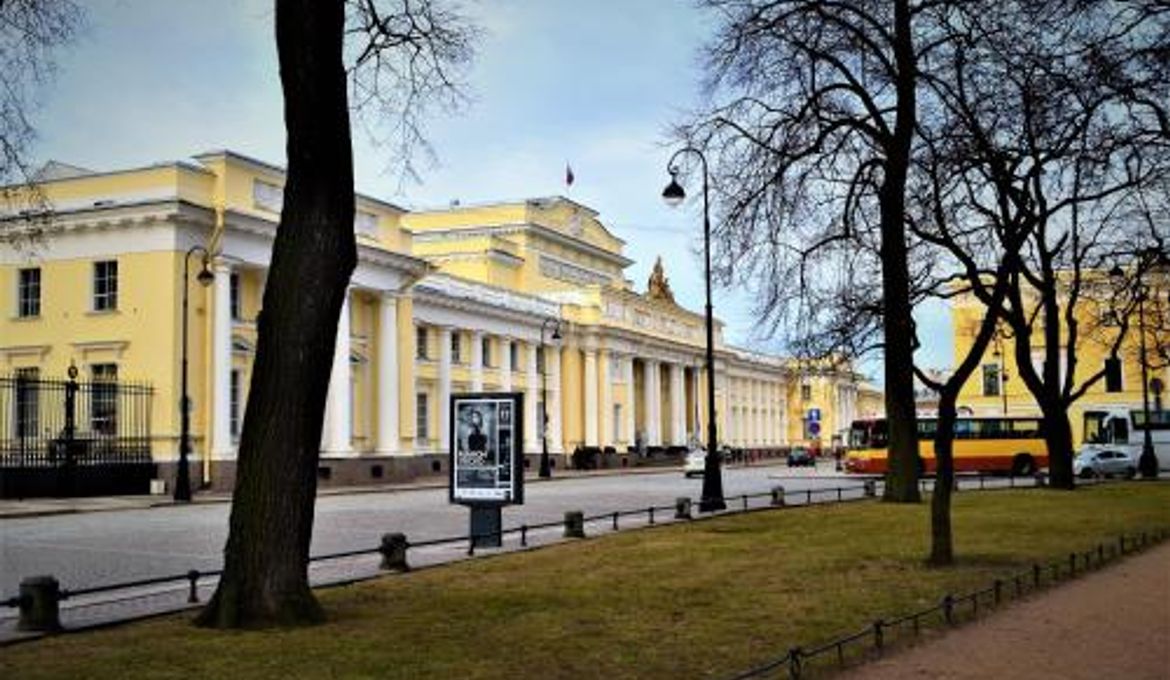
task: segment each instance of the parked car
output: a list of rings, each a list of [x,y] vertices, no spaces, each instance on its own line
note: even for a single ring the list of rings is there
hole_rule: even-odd
[[[815,466],[816,461],[812,451],[806,447],[800,446],[795,446],[788,451],[787,462],[788,467],[807,466]]]
[[[1135,476],[1137,469],[1137,462],[1127,452],[1107,450],[1103,451],[1088,451],[1080,453],[1074,460],[1074,474],[1084,478],[1119,475],[1130,479]]]
[[[702,448],[692,448],[687,453],[684,459],[684,476],[688,478],[695,476],[703,476],[705,469],[706,450]]]

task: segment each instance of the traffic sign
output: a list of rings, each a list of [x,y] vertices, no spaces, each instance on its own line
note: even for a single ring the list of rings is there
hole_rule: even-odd
[[[809,408],[807,416],[808,421],[813,422],[819,422],[821,419],[821,410],[818,408]]]

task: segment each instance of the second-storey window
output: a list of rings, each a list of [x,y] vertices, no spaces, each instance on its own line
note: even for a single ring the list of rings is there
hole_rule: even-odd
[[[1122,364],[1120,359],[1116,358],[1107,358],[1104,363],[1105,377],[1105,388],[1106,392],[1113,393],[1121,392],[1123,388],[1123,383]]]
[[[416,329],[416,358],[426,360],[428,357],[427,342],[428,336],[426,327],[418,326]]]
[[[509,368],[511,371],[515,371],[519,369],[518,346],[516,342],[508,342],[509,352]]]
[[[459,333],[451,333],[451,359],[452,363],[462,363],[461,356],[461,338]]]
[[[37,268],[19,269],[18,294],[18,317],[34,317],[40,315],[41,270]]]
[[[99,311],[117,310],[118,301],[118,261],[100,261],[94,263],[93,278],[93,311]]]
[[[428,426],[429,420],[427,393],[416,393],[416,441],[425,443],[428,439]]]
[[[491,342],[489,337],[485,336],[481,338],[482,367],[492,367],[493,365],[491,350]]]
[[[1000,396],[1000,367],[996,364],[987,364],[982,367],[983,375],[983,396]]]
[[[242,316],[241,295],[241,283],[239,273],[234,272],[230,274],[230,312],[232,320],[237,321],[241,320]]]

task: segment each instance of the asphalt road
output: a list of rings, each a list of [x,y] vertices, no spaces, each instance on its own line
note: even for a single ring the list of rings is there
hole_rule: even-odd
[[[52,574],[65,589],[75,589],[220,567],[230,505],[217,503],[0,520],[0,597],[16,594],[20,580],[31,575]],[[382,534],[394,531],[405,533],[411,542],[464,535],[469,531],[469,509],[448,503],[446,489],[422,489],[402,491],[323,496],[317,502],[312,555],[377,547]],[[679,471],[567,479],[526,485],[526,504],[503,509],[504,528],[562,520],[566,510],[582,510],[586,515],[672,504],[677,496],[699,497],[702,479],[685,479]],[[834,478],[831,464],[816,470],[766,466],[724,469],[725,496],[764,493],[781,484],[790,492],[861,484],[856,478]],[[464,548],[451,548],[448,555],[433,555],[428,561],[456,559]],[[630,518],[622,526],[632,526],[639,520]],[[765,505],[765,499],[756,499],[752,505]]]

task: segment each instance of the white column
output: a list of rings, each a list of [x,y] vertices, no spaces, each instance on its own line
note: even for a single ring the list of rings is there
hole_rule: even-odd
[[[660,394],[658,384],[659,363],[655,360],[648,359],[644,361],[644,405],[647,446],[657,446],[661,445],[659,430],[660,425],[659,410]]]
[[[397,299],[390,294],[382,293],[379,307],[378,344],[377,358],[378,364],[378,430],[377,451],[385,456],[396,452],[400,449],[398,416],[399,404],[399,390],[397,320]]]
[[[499,343],[500,347],[499,351],[498,370],[500,378],[500,391],[505,392],[512,392],[512,373],[511,354],[514,341],[510,338],[501,338]]]
[[[599,410],[598,441],[600,446],[612,445],[616,446],[617,442],[614,436],[613,409],[613,391],[610,376],[614,374],[611,362],[616,361],[617,357],[604,350],[599,350],[599,370],[600,376],[599,387]]]
[[[549,452],[563,453],[561,398],[561,347],[553,345],[545,345],[545,365],[547,373],[548,393],[548,412],[549,416],[548,431],[548,442]]]
[[[471,392],[481,392],[483,389],[483,374],[484,356],[482,351],[484,332],[477,330],[472,333],[471,362],[470,370],[471,376]]]
[[[450,423],[451,367],[452,355],[451,348],[452,328],[444,326],[439,328],[439,356],[438,383],[439,391],[437,408],[440,415],[439,422],[439,433],[440,453],[448,451],[450,443],[449,435]]]
[[[671,427],[670,438],[672,444],[679,445],[685,444],[685,404],[683,374],[681,365],[676,363],[669,363],[669,378],[670,382],[669,389],[670,413]]]
[[[625,421],[623,435],[624,441],[631,447],[634,443],[634,435],[636,428],[635,401],[635,386],[633,364],[633,356],[621,358],[623,374],[627,392],[624,417]]]
[[[535,452],[540,450],[539,431],[538,426],[541,415],[536,408],[540,393],[540,377],[537,370],[537,345],[529,340],[524,347],[526,358],[525,421],[525,452]]]
[[[339,317],[332,370],[327,399],[327,426],[325,451],[334,455],[348,455],[351,451],[351,427],[352,421],[350,347],[350,291],[347,289]]]
[[[584,391],[585,409],[584,438],[586,446],[598,446],[598,426],[599,422],[598,411],[598,371],[597,352],[593,349],[584,349]]]
[[[230,429],[230,377],[232,366],[232,353],[231,344],[232,322],[230,310],[230,288],[231,266],[225,263],[218,263],[214,268],[214,303],[212,324],[213,366],[213,408],[211,449],[214,459],[233,458],[235,454],[232,444]]]

